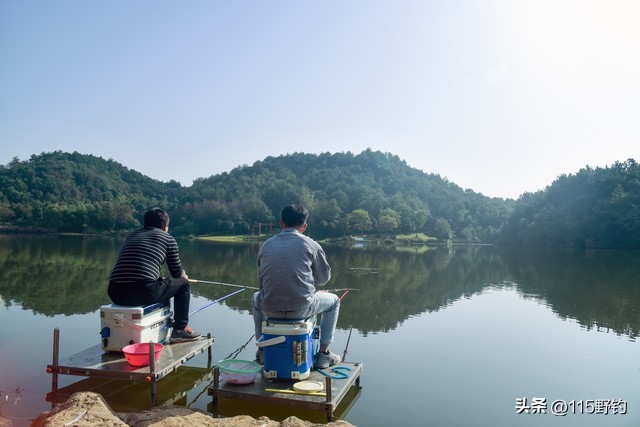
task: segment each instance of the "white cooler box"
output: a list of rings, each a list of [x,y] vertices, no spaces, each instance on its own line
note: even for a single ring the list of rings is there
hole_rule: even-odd
[[[122,351],[123,347],[131,344],[152,341],[156,343],[165,343],[171,330],[172,314],[169,301],[163,301],[152,305],[132,307],[112,304],[102,306],[100,310],[102,349],[109,351]]]

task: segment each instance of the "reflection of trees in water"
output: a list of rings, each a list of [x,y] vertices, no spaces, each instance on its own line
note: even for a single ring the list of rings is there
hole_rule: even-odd
[[[392,330],[408,318],[426,312],[436,311],[463,296],[479,292],[486,284],[494,283],[504,275],[504,267],[499,265],[492,269],[483,268],[487,262],[485,258],[489,251],[480,251],[476,248],[452,249],[441,248],[421,253],[400,252],[387,249],[376,249],[358,250],[340,249],[333,264],[335,269],[334,284],[359,288],[360,292],[344,303],[338,323],[344,327],[352,325],[365,333]],[[375,273],[356,269],[363,267],[376,268]]]
[[[479,251],[490,256],[490,251],[480,251],[476,248],[456,249],[443,249],[424,251],[397,251],[392,248],[379,248],[355,249],[338,246],[326,246],[325,250],[332,268],[332,279],[326,288],[357,288],[359,292],[349,293],[342,301],[338,326],[345,328],[353,326],[364,333],[392,330],[409,317],[428,311],[434,311],[465,295],[480,291],[486,284],[502,280],[504,266],[496,270],[482,270],[491,260],[478,263]],[[259,246],[223,245],[206,242],[192,242],[186,245],[181,243],[183,258],[190,260],[187,267],[190,277],[253,286],[257,286],[256,256]],[[192,285],[192,293],[212,299],[229,292],[229,288],[222,288],[218,286]],[[240,310],[251,311],[251,291],[225,301],[227,305]]]
[[[516,251],[504,255],[518,285],[518,290],[524,294],[539,299],[553,310],[559,317],[576,319],[582,326],[588,329],[596,328],[606,330],[635,339],[640,332],[640,254],[636,252],[610,251],[538,250]]]
[[[19,303],[23,308],[46,316],[79,314],[95,311],[100,305],[110,303],[105,287],[121,241],[110,238],[69,236],[0,236],[0,292],[6,305],[10,305],[14,302]]]
[[[603,328],[635,338],[640,328],[640,284],[636,282],[640,274],[639,254],[628,252],[610,253],[503,251],[490,247],[461,247],[428,249],[406,247],[399,250],[387,247],[349,248],[339,246],[324,246],[334,275],[327,288],[357,288],[360,292],[351,292],[342,300],[339,327],[346,328],[352,326],[365,334],[393,330],[409,317],[439,310],[462,298],[481,292],[487,286],[501,286],[507,282],[521,293],[539,300],[551,308],[560,318],[574,318],[586,328]],[[26,309],[49,316],[60,314],[68,315],[93,312],[109,301],[106,291],[106,283],[122,239],[72,236],[42,237],[6,237],[0,237],[0,292],[5,304],[19,303]],[[179,241],[184,266],[191,278],[252,286],[257,286],[256,256],[260,244],[223,244],[193,240]],[[232,292],[233,288],[195,283],[191,288],[194,295],[213,300]],[[221,302],[236,310],[250,312],[252,289]]]

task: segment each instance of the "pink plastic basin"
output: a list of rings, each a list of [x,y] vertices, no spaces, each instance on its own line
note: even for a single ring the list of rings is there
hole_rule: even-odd
[[[149,343],[136,343],[124,347],[122,350],[128,363],[133,366],[140,367],[147,366],[150,364],[149,353]],[[154,343],[154,358],[157,362],[161,354],[164,345],[158,343]]]

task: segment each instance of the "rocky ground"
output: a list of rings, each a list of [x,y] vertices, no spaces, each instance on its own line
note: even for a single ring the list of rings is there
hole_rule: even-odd
[[[317,424],[301,420],[295,417],[290,417],[281,422],[271,420],[267,417],[253,418],[249,416],[238,416],[226,418],[215,418],[205,412],[177,406],[161,407],[138,413],[114,413],[100,394],[89,392],[80,392],[74,394],[63,404],[40,416],[32,423],[32,427],[61,427],[65,426],[92,427],[96,426],[111,427],[170,427],[212,426],[235,427],[309,427],[313,426],[348,427],[353,425],[345,421],[336,421],[325,424]]]

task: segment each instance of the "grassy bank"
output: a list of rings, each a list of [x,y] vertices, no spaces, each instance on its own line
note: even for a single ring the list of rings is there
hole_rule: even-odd
[[[439,243],[436,238],[427,235],[423,233],[412,233],[410,234],[403,234],[390,236],[386,235],[347,236],[336,238],[331,238],[320,241],[322,242],[344,244],[357,244],[359,243],[377,245],[377,244],[392,245],[400,245],[398,246],[422,244],[426,245]],[[260,236],[235,235],[231,236],[190,236],[190,238],[218,242],[231,243],[261,242],[267,239],[270,235],[264,234]]]
[[[237,243],[243,243],[253,241],[263,241],[270,236],[265,235],[258,237],[253,236],[239,235],[228,236],[190,236],[190,238],[194,238],[200,240],[212,241],[216,242]]]

